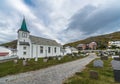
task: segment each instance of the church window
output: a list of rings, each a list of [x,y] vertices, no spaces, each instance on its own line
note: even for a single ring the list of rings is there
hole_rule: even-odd
[[[26,52],[23,52],[23,55],[26,55]]]
[[[27,33],[23,32],[22,35],[23,37],[27,38]]]
[[[24,50],[26,50],[26,47],[23,47]]]
[[[54,51],[56,54],[56,48],[55,46]]]
[[[52,52],[51,51],[51,48],[49,46],[48,48],[48,53]]]
[[[43,46],[40,46],[40,53],[43,53]]]

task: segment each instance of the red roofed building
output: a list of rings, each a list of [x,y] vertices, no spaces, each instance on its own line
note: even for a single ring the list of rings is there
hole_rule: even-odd
[[[89,44],[89,48],[93,50],[96,50],[97,46],[97,43],[96,42],[92,42]]]
[[[0,57],[8,56],[12,54],[12,51],[10,49],[0,46]]]

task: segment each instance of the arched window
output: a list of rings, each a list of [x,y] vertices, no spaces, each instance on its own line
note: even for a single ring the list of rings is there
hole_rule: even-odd
[[[27,33],[23,32],[22,34],[22,38],[23,37],[27,38]]]

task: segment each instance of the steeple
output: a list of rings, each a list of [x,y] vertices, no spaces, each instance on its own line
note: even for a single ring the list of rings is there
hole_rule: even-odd
[[[20,29],[17,31],[22,31],[29,32],[27,28],[26,22],[24,17],[22,23],[22,24]]]

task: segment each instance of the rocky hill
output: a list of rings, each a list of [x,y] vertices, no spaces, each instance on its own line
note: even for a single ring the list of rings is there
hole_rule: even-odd
[[[1,46],[3,46],[13,48],[17,48],[17,40],[13,40],[13,41],[1,44],[0,45]]]

